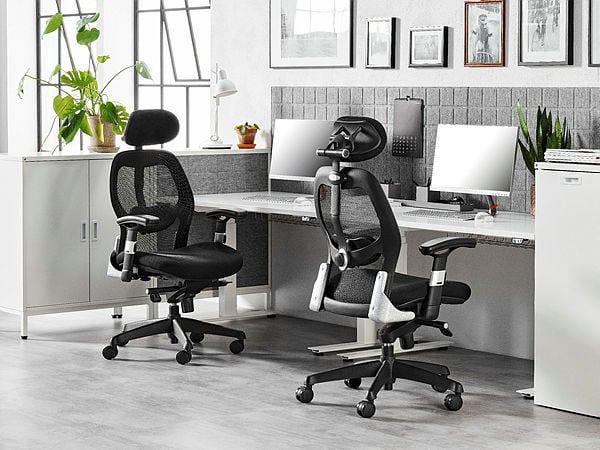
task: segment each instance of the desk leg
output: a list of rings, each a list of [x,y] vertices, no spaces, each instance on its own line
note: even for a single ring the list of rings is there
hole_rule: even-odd
[[[23,339],[27,339],[28,335],[28,316],[26,311],[24,309],[21,314],[21,338]]]
[[[237,287],[236,283],[237,277],[234,275],[225,279],[229,284],[223,287],[219,288],[219,317],[221,318],[237,316]],[[236,249],[237,228],[235,220],[228,220],[226,227],[227,245]]]

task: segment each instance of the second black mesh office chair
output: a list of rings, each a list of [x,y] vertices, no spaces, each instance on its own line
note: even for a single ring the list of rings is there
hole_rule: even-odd
[[[446,264],[449,254],[460,247],[475,247],[476,241],[470,238],[440,238],[423,243],[419,248],[422,254],[433,256],[433,267],[430,279],[407,275],[395,272],[401,245],[400,233],[392,209],[377,179],[369,172],[361,168],[340,167],[340,162],[357,162],[376,157],[386,145],[386,134],[382,125],[373,119],[358,117],[341,117],[336,123],[328,148],[319,150],[319,155],[331,158],[332,166],[319,168],[315,180],[315,204],[320,225],[327,239],[329,250],[328,262],[321,265],[311,298],[310,307],[313,311],[326,310],[336,314],[371,319],[378,323],[382,349],[381,358],[310,375],[296,391],[296,398],[306,404],[313,399],[313,385],[342,379],[349,388],[358,388],[363,377],[375,377],[365,399],[357,404],[357,413],[363,417],[371,417],[375,412],[374,401],[382,388],[391,390],[396,379],[407,379],[431,385],[438,392],[453,391],[445,397],[446,408],[457,411],[462,405],[462,385],[448,377],[450,372],[446,366],[416,361],[395,359],[394,343],[398,338],[403,349],[414,347],[414,331],[421,326],[437,327],[443,334],[451,336],[447,323],[437,321],[440,304],[462,304],[470,297],[470,289],[466,284],[445,280]]]
[[[205,289],[215,289],[227,284],[223,279],[240,271],[243,262],[241,255],[234,249],[225,245],[226,222],[232,218],[239,219],[245,216],[245,211],[217,210],[207,212],[206,216],[216,221],[214,242],[204,242],[188,245],[188,236],[194,210],[194,200],[192,190],[180,162],[172,153],[161,150],[144,150],[141,146],[162,144],[176,137],[180,124],[173,114],[164,110],[140,110],[132,113],[123,137],[124,141],[137,149],[118,153],[114,158],[110,174],[110,190],[111,200],[121,232],[110,260],[113,267],[120,272],[122,281],[129,282],[133,279],[149,280],[153,278],[165,281],[167,285],[148,289],[151,301],[160,302],[162,294],[168,294],[169,314],[168,318],[125,325],[123,332],[113,337],[110,344],[102,352],[107,360],[117,356],[119,346],[123,346],[133,339],[160,334],[167,334],[173,343],[180,343],[182,350],[176,354],[176,361],[183,365],[191,360],[193,344],[201,342],[206,334],[226,336],[236,339],[230,344],[230,352],[239,354],[244,348],[245,332],[181,316],[179,309],[180,302],[184,313],[194,312],[194,295]]]

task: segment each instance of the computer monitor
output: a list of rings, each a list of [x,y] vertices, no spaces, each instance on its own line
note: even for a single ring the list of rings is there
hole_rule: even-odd
[[[430,189],[436,191],[497,196],[509,196],[511,187],[517,144],[518,127],[508,126],[450,125],[445,123],[438,126]]]
[[[329,164],[330,160],[326,158],[317,156],[316,150],[327,145],[334,126],[334,121],[320,120],[276,119],[274,127],[269,177],[273,179],[307,181],[312,181],[318,169]]]

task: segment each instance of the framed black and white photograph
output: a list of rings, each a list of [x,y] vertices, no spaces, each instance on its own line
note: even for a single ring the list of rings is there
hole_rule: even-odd
[[[424,27],[412,28],[409,30],[410,38],[410,48],[409,67],[447,67],[448,42],[448,27],[443,26],[439,27]]]
[[[600,0],[589,0],[589,66],[600,67]]]
[[[505,42],[504,32],[505,28],[505,6],[503,0],[485,0],[481,1],[465,1],[465,15],[464,19],[465,29],[464,66],[475,67],[504,66]]]
[[[270,67],[276,68],[285,67],[352,67],[353,0],[331,0],[325,1],[303,0],[270,0]]]
[[[366,20],[366,62],[365,67],[370,68],[393,68],[395,64],[395,45],[396,23],[395,18],[372,18]]]
[[[573,0],[519,0],[519,65],[551,65],[572,64],[573,31],[572,18]]]

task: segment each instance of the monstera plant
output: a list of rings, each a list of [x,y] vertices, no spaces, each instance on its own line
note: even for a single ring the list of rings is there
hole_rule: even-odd
[[[57,64],[48,79],[41,79],[26,72],[21,79],[19,85],[19,96],[24,95],[24,83],[26,79],[33,79],[45,85],[56,86],[60,92],[53,98],[53,109],[56,116],[44,142],[45,142],[59,120],[58,140],[66,143],[71,142],[79,131],[91,136],[90,148],[99,151],[110,151],[116,149],[114,135],[123,134],[129,115],[124,105],[108,99],[106,89],[116,77],[128,70],[135,69],[142,78],[151,79],[147,65],[140,61],[119,70],[101,87],[97,80],[97,65],[103,65],[110,59],[110,55],[100,55],[94,58],[91,45],[100,37],[100,30],[94,26],[101,14],[97,13],[92,15],[82,17],[77,23],[75,33],[76,42],[87,48],[89,55],[87,68],[83,69],[75,67],[74,58],[68,45],[69,59],[72,63],[69,71]],[[49,18],[42,35],[54,33],[63,27],[63,15],[58,13]],[[60,83],[53,81],[55,75],[59,75]],[[98,64],[90,64],[95,60]]]

